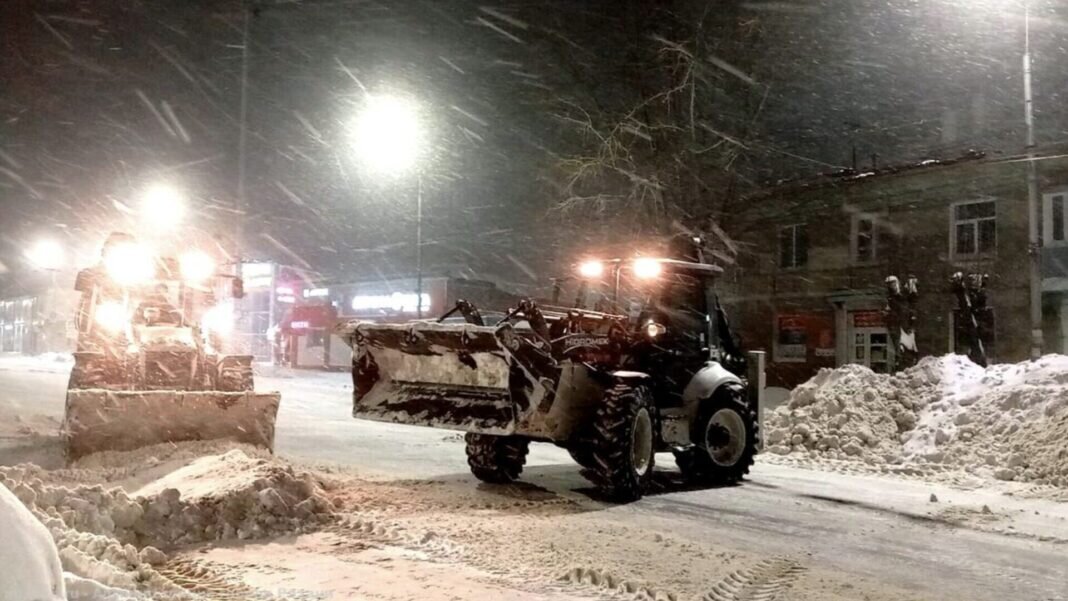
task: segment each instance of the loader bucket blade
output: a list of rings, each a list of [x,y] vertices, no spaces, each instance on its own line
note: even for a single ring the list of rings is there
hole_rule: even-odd
[[[97,389],[72,389],[67,392],[66,411],[61,431],[65,442],[68,458],[73,459],[104,450],[125,451],[157,443],[203,440],[226,439],[273,449],[276,417],[280,402],[280,393],[197,391],[117,391]]]
[[[516,368],[509,353],[499,344],[494,327],[465,324],[445,324],[418,322],[411,324],[386,324],[356,323],[343,326],[342,333],[355,349],[353,416],[358,418],[492,434],[508,435],[515,432],[519,410],[513,398],[514,387],[530,388],[520,370]]]

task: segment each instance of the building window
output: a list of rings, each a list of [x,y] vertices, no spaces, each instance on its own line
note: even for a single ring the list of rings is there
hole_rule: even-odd
[[[852,256],[855,263],[872,263],[878,260],[879,230],[877,217],[869,214],[859,214],[853,216],[852,225]]]
[[[996,205],[994,200],[962,203],[952,205],[952,254],[956,257],[974,257],[994,254],[996,247]]]
[[[780,268],[797,268],[805,266],[807,262],[808,240],[804,225],[798,224],[781,228],[779,232]]]
[[[1043,195],[1043,238],[1046,246],[1059,246],[1068,245],[1066,238],[1066,231],[1068,231],[1068,223],[1066,223],[1066,216],[1065,205],[1068,200],[1068,192],[1057,192]]]

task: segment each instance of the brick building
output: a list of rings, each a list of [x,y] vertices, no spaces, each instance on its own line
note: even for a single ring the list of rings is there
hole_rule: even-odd
[[[892,369],[894,349],[883,311],[886,305],[885,277],[915,275],[919,280],[917,343],[921,356],[957,351],[953,312],[957,305],[948,281],[954,272],[989,274],[989,303],[994,309],[993,338],[989,354],[993,361],[1019,361],[1029,356],[1027,165],[1025,161],[986,157],[975,153],[954,160],[932,161],[862,173],[823,176],[775,185],[747,198],[724,217],[723,226],[739,245],[738,265],[724,277],[724,299],[747,348],[768,350],[768,385],[792,387],[810,377],[818,368],[860,362],[879,372]],[[1039,163],[1043,204],[1043,304],[1046,353],[1068,351],[1068,162],[1053,151]]]

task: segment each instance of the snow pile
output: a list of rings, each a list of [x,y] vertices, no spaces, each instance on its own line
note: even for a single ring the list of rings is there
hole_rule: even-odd
[[[152,482],[131,495],[119,488],[105,489],[101,484],[69,486],[45,483],[48,474],[35,465],[0,467],[0,480],[40,519],[55,540],[64,569],[107,586],[130,590],[178,592],[176,587],[154,569],[168,559],[161,550],[180,545],[222,539],[243,539],[312,530],[328,519],[334,508],[324,493],[322,484],[310,474],[298,473],[285,464],[233,450],[223,455],[203,457]]]
[[[785,403],[769,416],[766,426],[768,430],[766,441],[770,451],[779,454],[801,451],[818,453],[835,459],[852,457],[867,463],[898,463],[902,461],[901,433],[912,430],[917,424],[916,406],[925,402],[911,373],[893,377],[876,374],[864,366],[848,365],[837,369],[822,369],[812,379],[796,388]]]
[[[779,454],[798,453],[877,464],[922,463],[946,465],[1002,479],[1068,486],[1068,357],[1050,354],[1037,361],[980,368],[960,355],[924,358],[917,366],[896,375],[876,375],[863,366],[851,365],[832,370],[821,370],[813,379],[794,390],[787,403],[770,415],[767,422],[769,451]]]
[[[66,599],[66,593],[56,547],[45,528],[12,492],[0,483],[0,567],[0,601],[49,601]]]

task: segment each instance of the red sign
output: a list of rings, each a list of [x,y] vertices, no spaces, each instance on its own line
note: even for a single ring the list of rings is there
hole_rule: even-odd
[[[884,312],[877,310],[870,310],[866,311],[858,311],[852,312],[853,325],[857,328],[882,328],[886,326],[885,317]]]
[[[816,357],[834,356],[834,332],[832,315],[822,313],[801,313],[799,314],[778,314],[777,319],[777,335],[775,347],[774,361],[803,362],[808,360],[810,348]]]
[[[295,306],[282,321],[281,326],[284,331],[288,332],[312,329],[323,329],[331,327],[337,319],[336,309],[332,305],[324,304],[322,305],[305,305]]]

